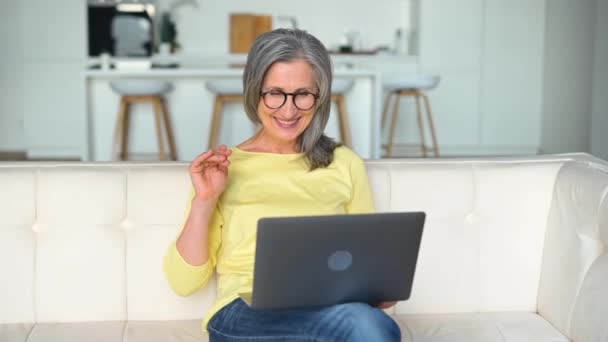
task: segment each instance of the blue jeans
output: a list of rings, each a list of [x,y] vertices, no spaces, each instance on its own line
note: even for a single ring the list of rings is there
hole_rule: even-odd
[[[379,309],[363,303],[356,303],[342,304],[329,307],[297,309],[273,310],[254,310],[241,300],[237,299],[226,306],[212,317],[207,328],[210,338],[210,342],[247,341],[312,341],[319,342],[342,341],[363,341],[367,342],[400,341],[401,337],[400,329],[393,319]]]

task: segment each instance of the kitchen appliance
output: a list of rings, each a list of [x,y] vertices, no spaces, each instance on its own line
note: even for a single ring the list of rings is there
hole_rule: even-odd
[[[154,25],[155,7],[152,3],[111,0],[88,0],[88,53],[90,57],[96,57],[105,52],[117,57],[147,57],[151,55],[154,48]]]

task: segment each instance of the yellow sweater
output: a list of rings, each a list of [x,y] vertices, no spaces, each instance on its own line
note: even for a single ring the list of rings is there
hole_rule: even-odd
[[[352,213],[368,213],[374,211],[372,195],[363,161],[345,146],[335,149],[333,162],[327,167],[310,171],[301,154],[279,154],[247,152],[235,147],[232,153],[227,186],[219,200],[209,230],[209,262],[200,266],[192,266],[183,259],[176,248],[175,241],[170,245],[164,260],[164,272],[174,291],[179,295],[187,296],[205,286],[211,277],[215,267],[218,277],[218,296],[205,318],[202,325],[205,332],[209,321],[215,313],[238,297],[239,293],[252,293],[257,221],[262,217],[321,215]],[[186,218],[190,210],[190,200],[186,212]]]

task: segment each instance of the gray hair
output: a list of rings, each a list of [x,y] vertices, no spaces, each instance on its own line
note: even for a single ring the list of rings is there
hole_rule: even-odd
[[[298,137],[297,143],[299,151],[303,153],[309,164],[311,170],[321,167],[327,167],[333,160],[334,149],[339,145],[323,133],[329,119],[331,102],[332,66],[330,57],[324,45],[316,38],[303,30],[277,29],[258,36],[248,55],[243,77],[244,99],[244,106],[248,117],[255,124],[261,124],[257,110],[261,96],[262,84],[268,70],[275,62],[287,62],[300,59],[309,63],[313,70],[315,82],[319,97],[316,103],[313,118],[306,130]]]

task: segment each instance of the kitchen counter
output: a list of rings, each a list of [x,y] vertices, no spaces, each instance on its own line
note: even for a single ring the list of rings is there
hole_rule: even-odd
[[[230,69],[229,65],[244,65],[246,62],[247,54],[241,54],[211,55],[206,56],[192,55],[181,55],[178,54],[166,56],[154,55],[149,60],[153,64],[161,64],[168,65],[172,64],[179,65],[178,69],[195,71],[196,73],[219,72],[223,72],[227,69]],[[387,65],[392,66],[397,65],[406,66],[410,71],[416,69],[418,62],[418,57],[411,55],[396,55],[384,52],[373,54],[341,53],[334,53],[330,54],[335,69],[361,69],[382,70],[382,65]],[[88,58],[88,64],[91,65],[99,64],[99,58]],[[90,70],[92,74],[97,74],[97,70]]]
[[[154,68],[138,70],[138,69],[123,70],[115,69],[106,70],[96,69],[87,69],[84,73],[85,78],[110,78],[114,79],[128,77],[146,78],[173,77],[242,77],[243,70],[242,68],[223,66],[218,67],[214,66],[209,66],[193,67],[166,68]],[[368,77],[377,76],[377,71],[369,69],[338,68],[334,70],[334,76],[339,77],[343,76],[356,77],[363,76]]]
[[[119,96],[110,89],[109,82],[128,78],[168,80],[173,84],[173,90],[166,95],[176,143],[179,160],[190,160],[206,149],[214,99],[214,95],[206,89],[205,83],[211,80],[226,79],[241,79],[243,69],[227,66],[225,62],[217,64],[203,64],[183,63],[184,67],[135,70],[111,70],[89,69],[83,72],[86,103],[85,114],[85,135],[82,154],[82,159],[88,161],[110,161],[116,115],[119,103]],[[352,79],[355,83],[353,87],[346,95],[348,113],[350,119],[353,148],[362,158],[379,158],[380,152],[381,81],[378,70],[362,68],[348,68],[335,66],[334,78]],[[157,145],[151,106],[144,104],[134,104],[132,108],[132,116],[129,146],[132,154],[155,154]],[[240,143],[255,133],[255,128],[248,120],[241,106],[229,104],[225,107],[219,141],[230,146]],[[338,137],[338,125],[333,107],[332,114],[325,133],[332,137]],[[238,63],[238,58],[227,62]]]

